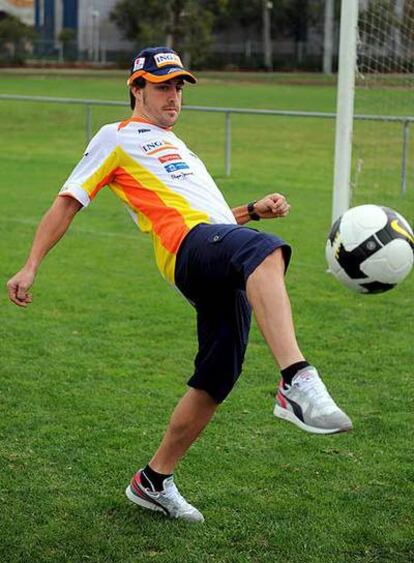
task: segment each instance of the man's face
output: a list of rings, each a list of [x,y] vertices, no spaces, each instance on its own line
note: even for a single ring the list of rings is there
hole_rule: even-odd
[[[134,115],[142,117],[159,126],[166,128],[172,127],[176,122],[181,111],[182,93],[184,82],[181,78],[176,78],[165,82],[159,83],[153,83],[147,82],[143,89],[133,88],[133,92],[136,97],[136,103],[134,111]]]

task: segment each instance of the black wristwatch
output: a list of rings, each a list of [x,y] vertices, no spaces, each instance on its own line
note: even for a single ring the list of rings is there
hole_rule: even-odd
[[[247,204],[247,208],[248,214],[251,220],[255,221],[259,221],[260,220],[260,216],[254,211],[254,206],[256,202],[257,201],[253,201]]]

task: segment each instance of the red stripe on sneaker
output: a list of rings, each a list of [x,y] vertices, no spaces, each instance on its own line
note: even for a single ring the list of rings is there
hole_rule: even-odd
[[[287,406],[286,400],[282,393],[279,391],[276,396],[276,399],[279,403],[282,408],[286,408]]]
[[[131,481],[130,485],[133,492],[133,493],[142,498],[144,498],[144,496],[141,489],[141,479],[140,472],[138,472],[133,478]]]

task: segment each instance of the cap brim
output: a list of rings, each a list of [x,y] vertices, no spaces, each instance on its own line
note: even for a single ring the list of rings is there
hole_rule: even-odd
[[[172,72],[160,75],[156,75],[151,73],[140,70],[141,71],[137,71],[130,76],[127,82],[128,85],[131,85],[134,80],[141,77],[149,82],[154,83],[160,83],[168,81],[174,78],[181,77],[185,80],[193,84],[197,82],[196,78],[189,72],[185,70],[179,70]]]

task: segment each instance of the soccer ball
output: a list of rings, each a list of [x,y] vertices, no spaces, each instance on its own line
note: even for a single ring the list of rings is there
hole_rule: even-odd
[[[412,229],[406,220],[397,212],[389,208],[369,204],[351,208],[335,221],[330,231],[326,246],[326,256],[330,271],[338,281],[353,291],[361,293],[380,293],[390,290],[403,280],[411,271],[414,260],[414,237]]]

